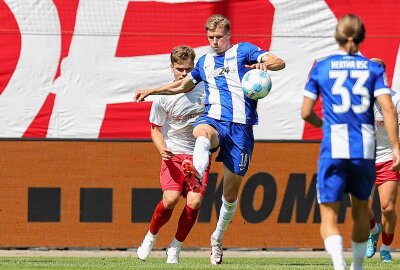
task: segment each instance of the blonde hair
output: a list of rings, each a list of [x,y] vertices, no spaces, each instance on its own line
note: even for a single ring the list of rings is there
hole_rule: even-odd
[[[205,24],[205,27],[206,31],[213,31],[219,26],[224,28],[224,32],[227,33],[230,31],[230,26],[231,24],[228,18],[222,15],[218,14],[214,14],[208,18]]]
[[[185,45],[181,45],[176,47],[171,51],[170,57],[171,63],[172,64],[176,63],[180,60],[189,60],[193,63],[196,55],[192,47]]]
[[[339,20],[337,25],[335,34],[335,38],[339,45],[341,46],[350,54],[357,53],[359,44],[365,39],[365,27],[361,19],[357,16],[353,14],[346,14]]]

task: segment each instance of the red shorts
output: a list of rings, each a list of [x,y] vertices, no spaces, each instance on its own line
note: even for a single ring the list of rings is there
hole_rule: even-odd
[[[392,171],[391,167],[394,161],[390,160],[388,161],[383,162],[379,163],[376,163],[376,176],[375,185],[379,185],[387,181],[399,181],[400,177],[399,171]]]
[[[192,190],[185,180],[184,176],[181,170],[181,167],[183,160],[188,159],[192,160],[192,156],[184,154],[178,154],[173,156],[170,160],[162,160],[160,172],[160,180],[162,191],[171,190],[175,190],[181,192],[182,196],[186,197],[187,193]],[[204,196],[206,189],[208,183],[209,173],[211,162],[210,162],[208,167],[205,172],[202,181],[202,185],[205,186],[204,190],[200,193]]]

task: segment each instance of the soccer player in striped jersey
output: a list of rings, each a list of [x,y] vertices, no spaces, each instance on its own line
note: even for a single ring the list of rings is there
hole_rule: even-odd
[[[381,65],[362,56],[359,52],[359,44],[365,39],[365,28],[361,19],[357,15],[346,14],[338,22],[335,34],[335,38],[339,46],[338,52],[317,62],[312,68],[305,88],[304,97],[301,113],[304,120],[316,127],[322,127],[324,136],[321,143],[320,156],[318,164],[317,195],[321,213],[321,224],[320,231],[326,250],[331,257],[335,270],[346,270],[346,265],[343,254],[343,241],[337,225],[339,207],[345,193],[350,193],[352,204],[353,229],[352,234],[352,270],[362,270],[369,232],[368,201],[375,179],[375,143],[374,114],[373,107],[376,99],[381,107],[392,150],[393,159],[392,170],[400,170],[400,158],[398,138],[398,121],[397,114],[391,99],[391,93],[384,80],[384,70]],[[319,95],[322,96],[323,120],[314,112],[313,108]]]
[[[208,18],[205,25],[206,35],[213,52],[200,57],[194,69],[185,79],[153,89],[135,91],[134,99],[139,102],[149,95],[160,94],[173,94],[190,91],[197,83],[203,81],[205,86],[205,113],[196,121],[193,133],[196,138],[195,148],[193,154],[193,164],[187,164],[186,174],[194,176],[200,180],[209,164],[210,149],[221,147],[216,161],[222,161],[224,166],[224,174],[222,204],[216,228],[211,237],[211,253],[210,260],[212,264],[221,264],[223,255],[222,242],[223,235],[232,219],[237,207],[237,198],[242,180],[248,169],[254,145],[253,126],[259,121],[256,110],[257,102],[245,96],[241,88],[241,79],[248,69],[256,69],[277,71],[285,68],[285,62],[275,55],[247,42],[231,43],[230,20],[223,15],[215,14]]]
[[[377,139],[376,154],[376,178],[375,182],[379,195],[381,210],[381,219],[382,225],[375,222],[373,210],[369,207],[370,233],[367,246],[366,257],[370,258],[374,256],[376,249],[379,236],[382,232],[382,244],[380,248],[380,258],[382,262],[392,262],[391,250],[390,246],[394,238],[394,234],[397,221],[396,206],[396,202],[400,176],[398,171],[392,171],[391,167],[393,163],[392,158],[392,150],[387,132],[386,133],[385,124],[379,104],[375,103],[374,107],[376,135]],[[399,118],[400,116],[400,95],[391,89],[391,96],[392,100],[397,112]],[[371,58],[371,60],[380,64],[385,68],[386,66],[382,60],[377,58]]]
[[[182,244],[195,224],[203,197],[206,191],[205,187],[208,181],[209,167],[204,175],[202,181],[204,187],[200,190],[195,190],[185,178],[181,167],[184,160],[191,160],[195,144],[195,139],[192,133],[195,121],[204,111],[204,92],[203,85],[197,85],[192,91],[173,96],[158,96],[154,99],[150,113],[151,131],[151,137],[161,156],[160,182],[163,193],[162,199],[155,208],[148,231],[143,241],[137,250],[138,259],[147,260],[156,241],[159,230],[170,220],[173,211],[181,195],[186,198],[186,204],[180,215],[175,236],[166,251],[167,257],[167,263],[179,263],[179,256]],[[194,66],[195,52],[191,47],[182,45],[174,48],[170,54],[171,68],[175,81],[184,79]]]

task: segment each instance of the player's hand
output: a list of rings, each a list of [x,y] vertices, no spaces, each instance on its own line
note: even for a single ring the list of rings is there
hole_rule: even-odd
[[[149,95],[149,91],[147,90],[137,90],[134,94],[134,101],[139,102],[137,103],[144,101],[145,97],[147,97]]]
[[[392,170],[395,171],[399,171],[400,169],[400,152],[399,148],[392,149],[393,151],[393,159]]]
[[[259,69],[265,71],[269,70],[268,69],[268,65],[265,63],[254,63],[256,64],[249,65],[245,65],[246,68],[251,69]]]
[[[169,160],[175,155],[167,148],[163,148],[160,152],[161,156],[163,160]]]

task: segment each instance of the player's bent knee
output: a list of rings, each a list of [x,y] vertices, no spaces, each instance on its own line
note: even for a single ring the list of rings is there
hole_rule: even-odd
[[[237,199],[237,195],[232,195],[234,194],[230,195],[230,194],[228,195],[224,194],[224,196],[225,200],[229,203],[234,203]]]
[[[175,207],[179,200],[179,197],[175,198],[177,197],[164,197],[163,199],[163,203],[165,207],[165,208],[169,209],[173,209]]]
[[[381,209],[382,214],[386,216],[387,214],[387,216],[395,214],[395,208],[393,204],[387,204],[389,205],[382,206]]]
[[[201,205],[201,201],[199,202],[191,202],[189,203],[188,201],[187,205],[189,208],[194,209],[199,209]]]

